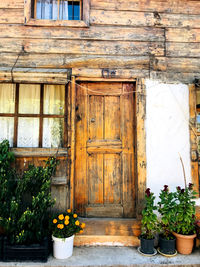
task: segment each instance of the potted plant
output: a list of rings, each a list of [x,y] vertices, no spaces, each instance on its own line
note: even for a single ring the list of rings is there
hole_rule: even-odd
[[[42,261],[47,261],[48,251],[48,242],[47,238],[48,234],[49,208],[53,206],[54,201],[51,197],[50,191],[51,183],[51,177],[57,165],[57,161],[53,156],[46,161],[46,165],[43,167],[36,167],[30,164],[27,170],[23,172],[22,177],[17,176],[10,164],[10,161],[7,167],[9,168],[11,173],[7,172],[7,176],[3,176],[4,182],[0,181],[0,197],[3,202],[3,206],[5,210],[0,213],[0,224],[3,228],[6,236],[3,241],[3,260],[6,261],[25,260]],[[8,150],[9,150],[9,144],[7,140],[5,143]]]
[[[180,185],[176,189],[175,195],[176,201],[175,219],[173,228],[174,232],[173,233],[176,237],[177,241],[176,242],[177,251],[181,254],[189,254],[192,252],[194,241],[195,236],[196,238],[195,219],[195,202],[193,201],[195,198],[196,193],[193,189],[193,184],[189,183],[189,185],[184,188],[181,189]]]
[[[175,212],[176,204],[173,192],[169,192],[169,190],[168,185],[164,185],[164,189],[162,190],[161,191],[159,196],[160,200],[158,203],[158,210],[160,214],[160,221],[159,221],[161,232],[159,236],[159,251],[161,254],[168,255],[174,255],[176,252],[175,248],[176,242],[175,244],[176,239],[174,235],[172,234],[173,230],[173,223],[175,219]]]
[[[143,254],[147,254],[150,255],[155,253],[154,244],[155,236],[154,236],[157,231],[158,227],[158,223],[157,216],[154,211],[158,210],[154,203],[155,198],[154,193],[150,192],[150,188],[147,188],[145,192],[145,206],[143,210],[142,211],[141,230],[140,241],[141,247],[140,245],[140,250]]]
[[[85,223],[80,223],[78,219],[78,217],[76,213],[72,213],[70,209],[69,209],[65,212],[53,216],[51,224],[52,228],[53,249],[53,256],[58,259],[65,259],[71,256],[72,256],[73,250],[73,245],[74,235],[77,233],[82,233],[85,226]]]

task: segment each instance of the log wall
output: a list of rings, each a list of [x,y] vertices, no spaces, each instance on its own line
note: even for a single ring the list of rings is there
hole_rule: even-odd
[[[24,0],[8,0],[0,2],[0,56],[1,58],[0,67],[12,68],[14,64],[19,68],[53,68],[55,69],[72,68],[72,74],[83,76],[100,77],[102,68],[110,68],[116,70],[116,77],[123,78],[143,77],[146,78],[158,78],[169,82],[179,81],[187,83],[192,83],[195,78],[200,78],[200,5],[200,1],[194,0],[90,0],[90,27],[81,28],[44,26],[46,27],[32,26],[28,25],[24,26]]]

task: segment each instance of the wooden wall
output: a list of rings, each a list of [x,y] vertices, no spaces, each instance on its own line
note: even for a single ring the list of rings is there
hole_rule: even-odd
[[[30,68],[71,68],[74,75],[97,77],[101,76],[101,68],[108,68],[116,70],[116,77],[124,78],[141,77],[159,78],[165,81],[179,81],[187,83],[192,83],[195,77],[200,78],[200,0],[91,0],[90,7],[90,28],[56,27],[44,27],[24,26],[24,0],[8,0],[0,2],[0,67],[12,68],[15,63],[15,67]],[[24,46],[24,52],[18,56]]]

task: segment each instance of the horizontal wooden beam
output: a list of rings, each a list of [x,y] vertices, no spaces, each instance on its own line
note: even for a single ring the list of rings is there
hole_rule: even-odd
[[[99,55],[77,55],[55,54],[47,54],[43,53],[35,54],[24,53],[20,57],[18,53],[1,53],[1,57],[0,64],[1,67],[10,67],[12,68],[15,63],[15,67],[30,68],[56,68],[60,69],[73,68],[98,68],[96,69],[109,68],[126,69],[141,70],[141,71],[149,69],[149,56],[121,56]]]
[[[156,7],[154,11],[150,13],[146,12],[133,12],[121,11],[99,10],[91,10],[90,21],[91,25],[115,25],[141,27],[153,26],[158,27],[167,27],[182,28],[186,27],[195,28],[200,28],[200,19],[199,15],[182,14],[164,13],[158,13]],[[167,3],[168,5],[168,0]]]
[[[162,80],[162,82],[173,83],[182,82],[180,83],[190,84],[194,83],[194,79],[196,78],[200,79],[200,72],[198,73],[186,73],[180,72],[182,73],[177,72],[173,72],[155,71],[151,71],[150,74],[150,78],[153,79]]]
[[[0,8],[0,24],[23,24],[24,22],[24,11],[22,7],[21,9],[15,8]],[[5,1],[0,1],[3,2],[7,2]]]
[[[1,10],[3,8],[11,8],[22,9],[24,6],[24,0],[7,0],[5,1],[0,1],[0,6]]]
[[[197,74],[200,73],[200,58],[190,58],[184,57],[180,58],[174,57],[153,57],[151,61],[151,70],[157,71],[172,72],[173,72],[194,73],[194,76],[196,72]]]
[[[91,3],[91,7],[92,9],[113,10],[136,11],[143,12],[155,12],[153,11],[161,12],[170,13],[191,14],[200,14],[200,2],[196,0],[169,0],[165,1],[161,0],[147,0],[134,0],[125,1],[107,0],[92,0]]]
[[[188,57],[186,58],[193,57],[200,57],[200,44],[198,43],[191,43],[173,42],[167,42],[166,45],[166,56],[173,57]]]
[[[166,41],[169,42],[180,42],[184,43],[186,42],[195,43],[200,42],[200,29],[196,29],[186,28],[187,29],[179,28],[170,28],[166,29]]]
[[[103,27],[105,26],[98,27],[92,26],[88,28],[79,28],[73,29],[75,28],[61,27],[31,27],[20,25],[6,25],[0,24],[0,38],[8,38],[39,39],[64,39],[68,40],[72,39],[81,40],[107,40],[107,41],[111,40],[115,41],[119,40],[124,41],[164,41],[164,29],[159,28],[147,27],[135,27],[137,28],[131,27],[122,27],[124,28],[113,26],[109,26]]]
[[[60,40],[58,41],[54,39],[41,39],[39,43],[37,39],[32,39],[0,38],[0,52],[4,52],[13,53],[13,52],[20,53],[36,53],[61,54],[66,53],[64,54],[84,55],[82,54],[91,55],[108,55],[127,56],[129,55],[134,56],[139,55],[143,56],[153,54],[151,55],[164,56],[164,42],[145,42],[137,41],[139,42],[122,41],[124,42],[118,41],[113,42],[111,41],[99,41],[73,40]]]
[[[40,83],[61,84],[67,84],[69,79],[70,79],[71,73],[71,69],[64,69],[66,70],[60,69],[42,69],[22,68],[18,68],[14,69],[10,68],[0,68],[0,82],[16,82],[23,83],[21,82],[28,83]]]

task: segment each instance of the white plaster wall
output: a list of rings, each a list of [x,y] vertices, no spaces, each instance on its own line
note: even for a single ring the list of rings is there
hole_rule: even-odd
[[[146,142],[147,164],[147,186],[158,196],[161,190],[165,184],[169,185],[170,190],[174,191],[177,186],[184,186],[184,180],[183,171],[179,154],[182,157],[186,171],[187,183],[191,182],[190,153],[189,118],[189,93],[188,86],[183,84],[164,84],[157,81],[150,80],[146,80],[146,91],[147,95],[146,98],[147,102],[146,109]]]

